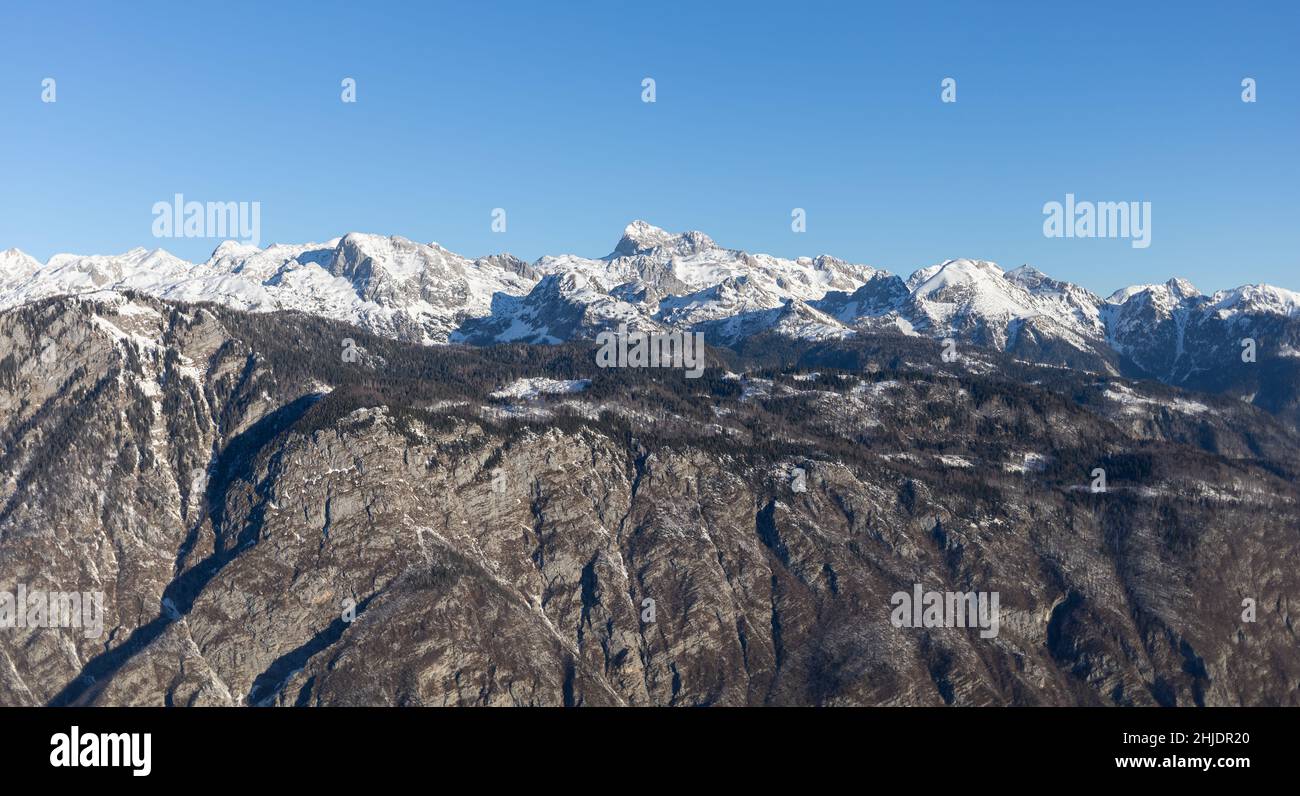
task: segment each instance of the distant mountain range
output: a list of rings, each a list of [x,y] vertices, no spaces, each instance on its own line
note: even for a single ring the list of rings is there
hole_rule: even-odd
[[[592,337],[606,329],[701,331],[712,345],[733,346],[769,333],[797,341],[822,341],[868,333],[891,332],[993,348],[1027,361],[1158,380],[1179,386],[1230,394],[1282,413],[1295,410],[1300,359],[1300,293],[1268,285],[1247,285],[1205,296],[1184,279],[1124,288],[1105,298],[1026,266],[1007,271],[988,261],[955,259],[920,269],[907,278],[825,255],[787,259],[722,247],[702,232],[670,233],[640,220],[629,224],[612,252],[604,257],[546,256],[530,264],[508,254],[469,259],[437,245],[355,232],[322,244],[275,245],[262,249],[226,241],[203,263],[189,263],[161,250],[136,249],[117,256],[56,255],[44,264],[14,248],[0,253],[0,309],[61,294],[133,290],[164,299],[216,303],[253,312],[293,310],[353,324],[376,334],[423,344],[520,342],[550,344]],[[1242,362],[1244,339],[1254,339],[1255,362]]]

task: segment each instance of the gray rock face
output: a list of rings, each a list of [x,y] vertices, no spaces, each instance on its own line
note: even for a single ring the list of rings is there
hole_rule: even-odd
[[[871,277],[866,284],[851,293],[840,291],[831,291],[823,299],[813,302],[814,306],[846,323],[851,323],[861,318],[883,315],[898,307],[905,301],[909,294],[906,283],[899,277],[881,272]]]
[[[1297,592],[1300,514],[1293,430],[1253,406],[1153,385],[1022,365],[988,351],[943,364],[927,341],[864,337],[805,350],[782,364],[714,360],[699,381],[671,372],[597,369],[586,346],[464,348],[408,346],[321,319],[104,295],[44,302],[0,313],[0,587],[104,592],[104,635],[92,639],[77,628],[0,628],[0,704],[219,705],[1297,704],[1300,666],[1290,607]],[[967,627],[901,627],[891,621],[895,593],[925,590],[999,594],[998,634]],[[538,376],[591,381],[579,391],[499,389]],[[1107,470],[1107,491],[1089,491],[1094,467]],[[1255,621],[1242,621],[1245,599],[1254,601]]]

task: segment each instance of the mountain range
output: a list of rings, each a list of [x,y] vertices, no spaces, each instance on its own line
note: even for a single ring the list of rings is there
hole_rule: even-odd
[[[1270,285],[1247,285],[1205,296],[1184,279],[1126,287],[1104,298],[1026,265],[1007,272],[988,260],[955,259],[920,269],[905,279],[868,265],[850,263],[827,255],[787,259],[722,247],[702,232],[670,233],[641,220],[628,224],[613,251],[604,257],[545,256],[530,264],[508,254],[469,259],[437,245],[357,232],[320,244],[251,246],[225,241],[205,263],[189,263],[160,250],[135,249],[119,256],[54,255],[44,264],[14,248],[0,253],[0,310],[55,295],[131,290],[168,300],[217,303],[245,311],[297,311],[352,324],[377,335],[424,344],[556,343],[591,338],[609,329],[700,331],[711,345],[737,347],[756,337],[810,342],[869,334],[891,333],[993,348],[1025,361],[1140,378],[1242,398],[1278,414],[1300,419],[1300,293]],[[1247,338],[1254,356],[1242,360]]]

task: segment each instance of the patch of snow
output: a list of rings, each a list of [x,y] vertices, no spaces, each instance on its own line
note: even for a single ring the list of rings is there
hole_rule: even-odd
[[[544,395],[573,394],[581,392],[588,388],[592,382],[588,379],[568,380],[560,380],[541,377],[520,378],[509,385],[489,394],[490,398],[501,400],[532,400]]]

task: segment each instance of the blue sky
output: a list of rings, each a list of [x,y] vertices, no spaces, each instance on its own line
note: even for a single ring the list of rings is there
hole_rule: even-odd
[[[321,241],[355,229],[436,241],[468,256],[507,250],[530,260],[544,253],[607,254],[627,222],[638,217],[672,230],[702,229],[721,244],[786,256],[826,253],[904,273],[954,256],[992,259],[1009,268],[1026,263],[1104,294],[1123,285],[1185,275],[1205,291],[1260,281],[1300,290],[1300,4],[1146,3],[521,3],[6,3],[0,9],[0,174],[3,178],[0,248],[15,246],[42,259],[56,252],[107,253],[157,245],[193,261],[205,259],[217,241],[153,238],[151,206],[180,192],[193,201],[260,201],[263,243]],[[1042,236],[1043,205],[1070,193],[1083,200],[1152,202],[1151,246],[1135,250],[1123,239],[1049,239]],[[357,79],[357,103],[340,102],[342,78]],[[957,103],[940,103],[940,81],[957,80]],[[41,103],[41,80],[57,79],[57,103]],[[1241,102],[1242,78],[1257,79],[1258,102]],[[789,229],[793,207],[807,209],[807,232]],[[491,232],[491,211],[506,208],[508,232]],[[657,102],[641,102],[641,80],[656,80]]]

